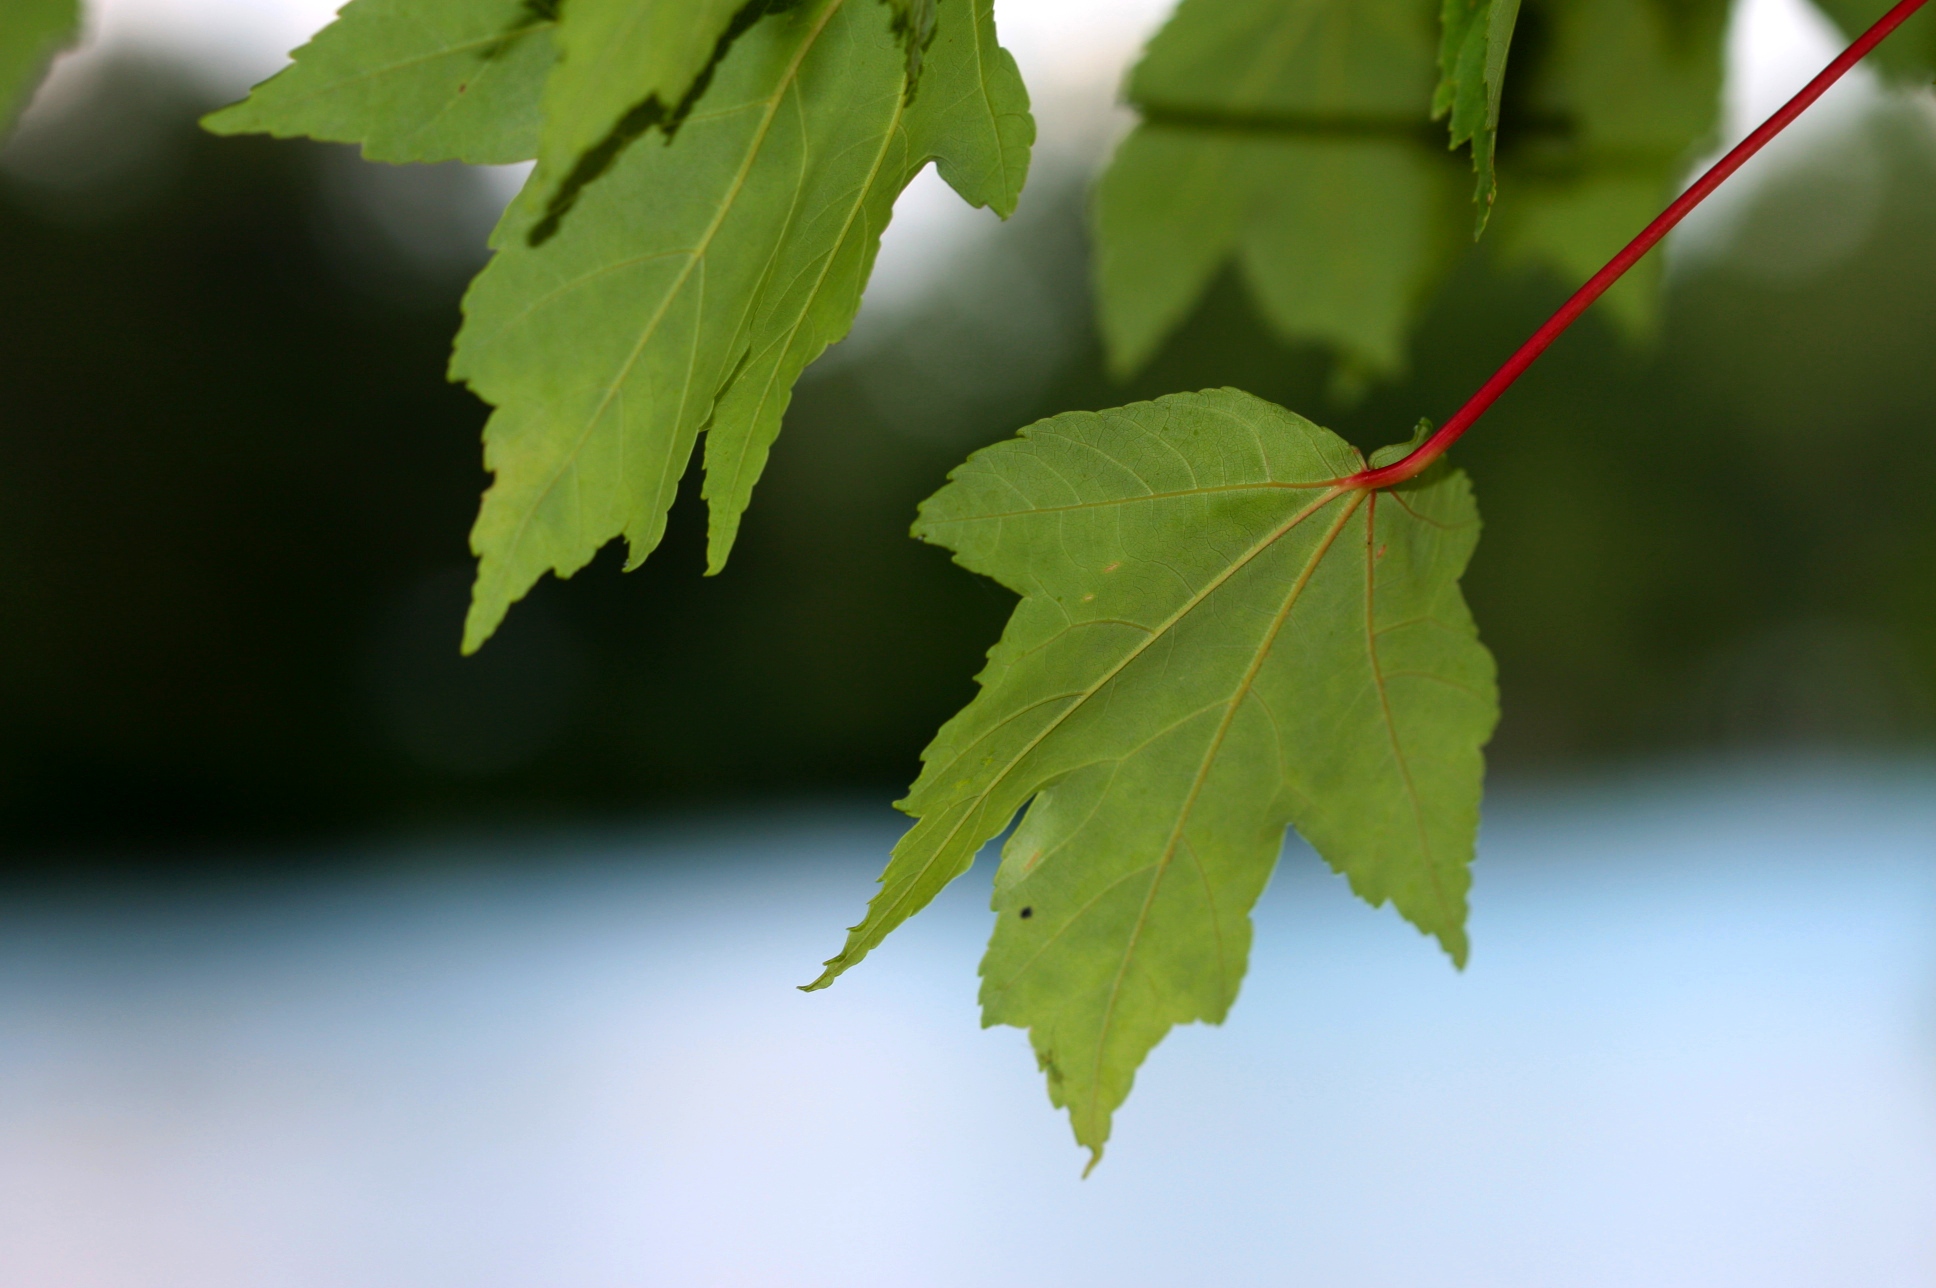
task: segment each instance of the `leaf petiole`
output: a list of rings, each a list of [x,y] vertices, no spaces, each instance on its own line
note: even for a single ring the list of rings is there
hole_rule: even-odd
[[[1661,214],[1565,302],[1449,420],[1415,450],[1391,465],[1366,469],[1337,481],[1343,486],[1371,490],[1391,487],[1417,476],[1443,455],[1573,322],[1723,182],[1805,111],[1828,89],[1928,0],[1901,0],[1801,90],[1691,185]]]

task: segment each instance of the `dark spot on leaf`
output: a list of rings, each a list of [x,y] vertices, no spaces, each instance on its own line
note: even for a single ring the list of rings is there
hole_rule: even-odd
[[[1033,913],[1032,907],[1025,907],[1020,910],[1019,915],[1022,919],[1028,919],[1032,917]]]

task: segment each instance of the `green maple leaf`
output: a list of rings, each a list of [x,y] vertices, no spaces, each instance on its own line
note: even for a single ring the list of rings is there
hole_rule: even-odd
[[[79,31],[79,9],[77,0],[8,0],[0,9],[0,133],[5,132],[54,54],[74,41]]]
[[[1153,41],[1131,77],[1128,95],[1145,120],[1118,151],[1098,189],[1096,206],[1099,318],[1115,370],[1140,367],[1194,306],[1221,266],[1234,256],[1260,310],[1280,334],[1332,343],[1369,371],[1392,372],[1402,364],[1405,337],[1418,305],[1443,274],[1457,239],[1445,237],[1446,210],[1458,201],[1445,158],[1421,143],[1434,83],[1433,16],[1418,0],[1186,0]]]
[[[1481,751],[1497,719],[1494,671],[1457,586],[1480,526],[1465,478],[1440,464],[1396,490],[1375,494],[1334,484],[1364,467],[1360,454],[1330,431],[1243,392],[1218,389],[1101,412],[1059,415],[974,455],[922,509],[915,533],[1023,596],[980,678],[981,694],[938,733],[903,809],[919,819],[896,848],[865,918],[811,988],[824,987],[925,904],[1027,805],[996,875],[997,928],[982,967],[984,1022],[1028,1027],[1055,1104],[1069,1108],[1077,1140],[1099,1155],[1140,1061],[1174,1024],[1224,1019],[1246,966],[1250,915],[1292,824],[1365,900],[1387,902],[1463,963],[1466,901],[1483,771]],[[1373,465],[1398,459],[1400,446],[1373,455]]]
[[[554,56],[555,0],[352,0],[333,23],[293,54],[294,64],[254,89],[247,99],[209,115],[203,125],[217,134],[259,133],[363,144],[363,155],[375,161],[506,163],[530,159],[538,153],[541,93]]]
[[[548,216],[539,185],[528,185],[493,236],[497,254],[469,292],[452,371],[497,408],[486,430],[486,463],[496,476],[471,535],[480,565],[464,647],[479,647],[511,604],[547,571],[569,576],[614,536],[625,536],[634,567],[658,544],[669,505],[701,429],[705,429],[711,568],[724,562],[800,371],[850,326],[895,198],[930,160],[964,199],[1009,214],[1025,177],[1034,128],[1015,63],[996,43],[990,0],[953,0],[941,8],[918,94],[910,97],[906,55],[890,9],[869,0],[811,0],[758,21],[731,45],[699,103],[669,140],[641,139],[619,153],[548,236],[533,237]]]
[[[1479,209],[1476,233],[1482,233],[1496,196],[1494,160],[1507,58],[1520,0],[1444,0],[1441,18],[1442,33],[1439,55],[1440,82],[1433,100],[1433,117],[1449,117],[1451,147],[1470,143],[1477,182],[1475,196]]]

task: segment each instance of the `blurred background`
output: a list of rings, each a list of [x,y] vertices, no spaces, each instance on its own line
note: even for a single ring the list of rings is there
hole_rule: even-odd
[[[0,154],[0,1285],[986,1282],[1924,1284],[1936,1281],[1936,760],[1936,98],[1855,75],[1669,241],[1665,321],[1639,345],[1589,314],[1460,446],[1488,526],[1465,586],[1503,676],[1471,972],[1457,978],[1388,916],[1355,906],[1297,848],[1260,915],[1259,962],[1229,1030],[1179,1033],[1150,1062],[1101,1173],[1084,1188],[1017,1033],[975,1034],[972,976],[985,870],[827,999],[790,993],[860,908],[925,740],[963,702],[1012,600],[905,536],[916,505],[966,453],[1044,414],[1229,383],[1282,402],[1372,448],[1449,413],[1564,296],[1562,283],[1469,254],[1414,337],[1409,376],[1342,400],[1325,354],[1272,342],[1233,278],[1131,383],[1104,374],[1086,282],[1085,185],[1127,123],[1115,88],[1164,1],[1000,0],[997,15],[1035,93],[1044,142],[1019,214],[1003,226],[925,177],[903,198],[860,324],[804,380],[728,570],[703,578],[703,508],[688,485],[659,554],[627,576],[612,550],[570,582],[545,581],[477,658],[457,656],[486,408],[442,377],[460,295],[519,172],[370,166],[345,147],[201,135],[197,114],[237,97],[330,15],[317,0],[105,0]],[[1838,37],[1804,0],[1739,0],[1729,43],[1728,128],[1738,138],[1833,54]]]

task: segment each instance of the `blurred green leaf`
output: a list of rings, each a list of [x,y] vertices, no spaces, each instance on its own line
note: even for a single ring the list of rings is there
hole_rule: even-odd
[[[906,60],[887,9],[868,0],[818,0],[760,20],[731,46],[697,110],[669,143],[626,147],[549,237],[535,237],[545,221],[543,197],[529,184],[493,236],[499,252],[469,293],[452,371],[497,408],[486,431],[486,464],[496,475],[471,536],[481,563],[464,644],[478,648],[513,602],[548,570],[568,577],[614,536],[625,535],[634,567],[658,544],[675,489],[701,428],[708,429],[706,494],[713,516],[709,562],[723,564],[800,370],[850,326],[895,198],[931,159],[965,200],[1010,213],[1025,177],[1034,128],[1014,61],[996,45],[990,0],[976,0],[942,11],[919,97],[907,97]]]
[[[263,133],[362,144],[367,159],[388,162],[463,161],[486,164],[527,160],[538,154],[541,92],[554,57],[555,0],[352,0],[334,22],[293,55],[294,64],[254,89],[247,99],[209,115],[203,124],[217,134]]]
[[[1520,66],[1514,85],[1518,110],[1535,122],[1550,122],[1557,128],[1529,130],[1502,160],[1504,196],[1497,211],[1499,249],[1504,260],[1554,267],[1570,285],[1589,277],[1661,211],[1692,162],[1715,141],[1723,73],[1723,46],[1728,10],[1723,0],[1575,0],[1568,4],[1541,4],[1543,57]],[[1658,318],[1661,257],[1652,254],[1609,292],[1602,305],[1631,335],[1649,332]]]
[[[52,56],[77,38],[79,27],[79,0],[8,0],[0,9],[0,132],[4,132],[28,98]]]
[[[1377,494],[1327,485],[1365,464],[1342,438],[1268,402],[1228,389],[1049,419],[973,456],[923,508],[915,533],[1024,596],[980,678],[981,694],[925,750],[923,774],[901,807],[919,820],[897,847],[866,917],[812,987],[824,987],[935,896],[1026,805],[996,878],[997,929],[982,967],[984,1021],[1029,1028],[1055,1104],[1069,1108],[1078,1140],[1099,1155],[1140,1061],[1174,1024],[1225,1017],[1246,966],[1250,914],[1293,824],[1364,899],[1394,907],[1463,963],[1465,912],[1486,742],[1498,717],[1492,660],[1478,639],[1458,584],[1479,532],[1467,481],[1441,465],[1402,489]],[[1406,450],[1395,446],[1372,456],[1381,465]]]
[[[1898,81],[1927,87],[1936,75],[1936,13],[1926,8],[1908,19],[1873,51],[1868,59]],[[1893,6],[1895,0],[1819,0],[1819,6],[1851,40],[1862,33]]]
[[[1396,375],[1421,308],[1456,257],[1469,225],[1449,157],[1423,126],[1432,110],[1451,113],[1454,142],[1473,141],[1484,220],[1497,216],[1503,257],[1553,270],[1571,284],[1585,278],[1658,212],[1680,174],[1713,133],[1719,98],[1724,0],[1525,0],[1524,6],[1448,0],[1445,42],[1434,54],[1433,5],[1420,0],[1185,0],[1131,77],[1130,96],[1144,122],[1123,144],[1099,186],[1095,215],[1099,316],[1112,367],[1124,375],[1143,365],[1193,309],[1223,266],[1233,260],[1265,320],[1284,340],[1322,343],[1336,351],[1346,371]],[[1645,331],[1656,312],[1656,269],[1650,265],[1615,289],[1610,306],[1631,331]],[[1515,59],[1514,93],[1503,97],[1505,45],[1515,19],[1533,38]],[[1487,199],[1496,169],[1504,194],[1495,209]]]
[[[1102,315],[1117,371],[1138,367],[1189,313],[1224,262],[1234,257],[1263,315],[1282,333],[1332,344],[1371,371],[1389,374],[1403,367],[1406,336],[1420,303],[1442,276],[1452,252],[1446,209],[1459,201],[1451,170],[1427,147],[1395,139],[1279,138],[1147,123],[1124,142],[1099,186],[1096,211]]]
[[[1223,264],[1234,255],[1267,320],[1286,336],[1326,341],[1373,371],[1392,372],[1401,365],[1405,333],[1423,297],[1443,274],[1455,242],[1442,235],[1454,197],[1446,159],[1424,143],[1434,81],[1433,16],[1419,0],[1186,0],[1134,70],[1128,94],[1145,121],[1120,149],[1098,190],[1096,213],[1100,323],[1117,371],[1138,368],[1188,314]]]

